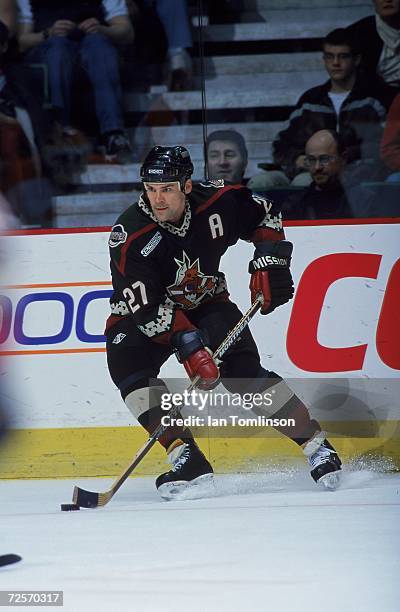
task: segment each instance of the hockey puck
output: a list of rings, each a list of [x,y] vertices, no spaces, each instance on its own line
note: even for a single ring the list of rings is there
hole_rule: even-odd
[[[80,506],[79,506],[76,504],[61,504],[61,510],[64,511],[71,511],[80,510]]]
[[[0,555],[0,567],[16,563],[22,560],[22,556],[15,554],[3,554],[5,555]]]

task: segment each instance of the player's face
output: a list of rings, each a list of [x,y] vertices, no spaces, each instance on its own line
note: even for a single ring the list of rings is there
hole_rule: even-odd
[[[388,18],[398,16],[400,15],[400,0],[374,0],[375,8],[377,13],[383,18]]]
[[[159,221],[174,223],[178,223],[182,217],[185,209],[186,194],[190,193],[192,189],[192,183],[189,179],[185,185],[185,193],[181,191],[179,182],[163,183],[143,183],[148,197],[152,211]]]
[[[323,51],[323,57],[326,69],[332,81],[343,82],[355,74],[360,58],[358,55],[353,55],[350,47],[346,45],[331,45],[325,44]]]
[[[223,179],[230,182],[239,183],[243,180],[246,163],[236,143],[216,140],[211,142],[208,148],[208,167],[210,179]]]

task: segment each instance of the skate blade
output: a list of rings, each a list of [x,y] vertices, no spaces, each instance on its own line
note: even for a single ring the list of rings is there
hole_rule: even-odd
[[[206,496],[214,489],[214,475],[211,473],[202,475],[191,481],[178,481],[163,484],[157,489],[160,495],[165,501],[196,499]]]
[[[340,470],[326,474],[323,476],[318,480],[318,484],[324,486],[322,487],[326,489],[332,491],[336,490],[340,485]]]

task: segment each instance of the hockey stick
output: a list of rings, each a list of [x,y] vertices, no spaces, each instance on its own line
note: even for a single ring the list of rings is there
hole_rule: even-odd
[[[137,453],[134,458],[115,482],[109,490],[102,493],[88,491],[79,487],[75,486],[73,494],[73,503],[79,507],[94,508],[106,505],[137,466],[147,454],[159,438],[166,430],[169,426],[160,424],[143,446]],[[220,359],[230,346],[236,342],[242,332],[248,325],[250,321],[261,305],[262,297],[259,295],[248,310],[219,346],[213,356],[215,360]],[[172,418],[179,413],[180,407],[175,405],[165,414]],[[199,379],[197,376],[192,382],[186,391],[190,393],[198,385]]]

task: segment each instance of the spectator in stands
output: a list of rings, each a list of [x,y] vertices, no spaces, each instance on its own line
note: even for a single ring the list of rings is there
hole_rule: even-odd
[[[365,72],[379,75],[383,81],[393,89],[389,90],[390,102],[400,87],[400,0],[374,0],[376,14],[362,19],[348,27],[350,36],[357,40],[362,56],[362,63]]]
[[[305,190],[290,196],[282,206],[283,216],[287,219],[325,219],[358,217],[366,215],[375,197],[373,192],[358,186],[346,190],[344,181],[347,153],[345,143],[338,133],[332,130],[320,130],[311,136],[306,144],[303,164],[310,172],[313,181]]]
[[[192,82],[192,61],[187,49],[192,47],[192,37],[188,15],[187,0],[136,0],[133,4],[137,5],[139,11],[150,16],[152,23],[148,24],[143,24],[147,37],[151,39],[154,32],[154,23],[157,17],[160,21],[166,37],[167,47],[167,82],[168,88],[172,91],[181,91],[190,89]],[[156,46],[164,41],[157,40],[153,42]],[[151,14],[152,10],[156,12],[155,16]],[[143,36],[143,33],[139,33],[139,37]],[[127,0],[130,5],[132,0]],[[131,7],[131,14],[134,12]]]
[[[0,20],[8,29],[9,35],[10,37],[14,36],[16,32],[15,5],[15,0],[0,0]]]
[[[187,49],[192,47],[192,38],[188,15],[187,4],[187,0],[156,0],[156,8],[167,37],[168,45],[167,58],[168,56],[168,86],[171,91],[181,91],[190,89],[192,78],[192,61]]]
[[[20,63],[16,37],[17,27],[17,5],[16,0],[0,0],[0,20],[7,26],[9,34],[8,47],[1,55],[3,76],[7,79],[7,91],[11,93],[19,108],[24,108],[29,116],[30,121],[29,130],[34,136],[33,148],[37,147],[42,156],[43,148],[51,136],[54,124],[49,110],[44,108],[44,102],[43,89],[37,81],[38,68],[32,69]]]
[[[117,50],[116,45],[128,43],[133,39],[133,31],[128,16],[125,0],[61,0],[54,2],[47,0],[17,0],[19,9],[18,24],[18,41],[26,63],[42,63],[47,65],[52,106],[56,110],[64,135],[73,136],[77,133],[71,123],[71,108],[72,86],[75,65],[78,61],[88,75],[94,92],[96,114],[105,149],[106,159],[124,162],[131,159],[130,144],[123,130],[122,103]]]
[[[386,166],[393,172],[386,180],[390,182],[400,182],[400,94],[394,100],[389,110],[383,136],[381,143],[381,157]]]
[[[357,142],[347,142],[348,162],[355,183],[365,179],[379,179],[384,176],[385,170],[379,159],[379,145],[383,131],[382,124],[385,119],[387,110],[381,89],[376,83],[358,77],[357,70],[361,58],[355,46],[355,42],[345,29],[337,29],[328,34],[323,43],[323,57],[325,66],[330,78],[326,83],[308,90],[301,96],[289,118],[287,127],[279,133],[273,144],[274,162],[282,168],[287,182],[295,185],[307,183],[306,170],[304,166],[304,150],[306,141],[316,130],[325,129],[338,130],[346,141],[346,132],[356,133]],[[267,173],[257,176],[259,184],[264,179],[264,189],[274,185]]]
[[[217,130],[208,135],[206,144],[208,171],[208,179],[223,179],[226,181],[234,183],[242,183],[247,165],[248,153],[245,141],[242,135],[238,132],[234,130]]]
[[[32,125],[28,114],[21,104],[3,69],[5,62],[4,58],[8,48],[9,32],[7,26],[0,21],[0,188],[6,195],[16,214],[24,225],[46,225],[50,224],[51,208],[50,189],[47,181],[43,179],[41,164],[33,134]]]
[[[148,0],[126,0],[130,19],[135,33],[134,44],[127,45],[123,51],[122,58],[122,77],[124,85],[128,91],[146,91],[157,85],[165,82],[165,66],[167,58],[168,42],[164,28],[156,9],[155,3]]]

